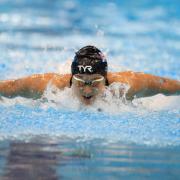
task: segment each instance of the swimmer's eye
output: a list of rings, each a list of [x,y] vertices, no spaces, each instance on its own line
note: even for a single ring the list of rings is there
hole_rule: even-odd
[[[85,84],[85,82],[77,81],[77,84],[79,87],[83,87]]]
[[[99,86],[100,82],[94,82],[93,81],[92,86],[95,87]]]

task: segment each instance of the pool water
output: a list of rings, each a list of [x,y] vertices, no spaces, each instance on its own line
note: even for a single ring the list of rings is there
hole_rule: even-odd
[[[105,102],[100,99],[91,107],[84,107],[73,95],[71,89],[67,88],[63,91],[58,90],[49,83],[42,99],[34,100],[18,97],[11,99],[0,97],[0,179],[6,180],[35,179],[136,179],[180,179],[180,96],[165,96],[161,94],[152,97],[136,99],[131,103],[118,98],[118,92],[114,97],[109,93],[111,88],[116,89],[122,84],[113,84],[106,92]],[[109,63],[109,71],[119,71],[130,70],[158,75],[175,79],[180,79],[180,63],[179,59],[180,51],[180,13],[179,8],[180,2],[176,0],[153,1],[140,0],[135,2],[130,0],[124,1],[83,1],[79,0],[67,1],[56,0],[52,1],[44,0],[35,1],[15,0],[16,1],[2,0],[0,4],[0,80],[18,78],[36,73],[54,72],[59,73],[70,73],[70,65],[75,51],[86,45],[94,45],[101,49],[106,55]]]

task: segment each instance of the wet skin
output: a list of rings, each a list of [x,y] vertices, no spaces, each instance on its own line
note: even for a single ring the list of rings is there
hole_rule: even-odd
[[[64,74],[48,73],[43,74],[37,74],[22,78],[13,80],[8,80],[0,81],[0,96],[11,98],[19,96],[36,99],[41,98],[49,83],[50,84],[56,86],[58,89],[62,90],[66,87],[74,88],[74,92],[84,104],[89,104],[93,103],[96,98],[101,95],[106,87],[104,82],[98,83],[96,85],[97,93],[91,93],[96,91],[92,90],[94,85],[87,84],[89,85],[80,86],[72,80],[72,86],[70,86],[70,80],[73,74]],[[123,72],[117,72],[111,73],[110,71],[107,75],[107,79],[110,86],[113,83],[119,83],[127,85],[130,87],[125,95],[128,100],[133,100],[134,97],[138,98],[142,97],[146,97],[155,95],[159,93],[166,95],[180,95],[180,81],[161,77],[149,74],[140,73],[138,72],[127,71]],[[89,78],[93,77],[93,74],[86,77]]]
[[[101,81],[90,84],[80,83],[76,81],[76,80],[72,78],[72,85],[73,91],[74,93],[83,104],[90,105],[97,99],[97,97],[102,95],[105,89],[105,79],[104,79]],[[87,74],[83,75],[83,79],[87,81],[91,81],[97,77],[96,75],[85,75]]]

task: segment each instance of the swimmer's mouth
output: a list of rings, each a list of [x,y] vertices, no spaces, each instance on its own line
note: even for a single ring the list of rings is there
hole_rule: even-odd
[[[90,99],[94,96],[83,96],[84,99]]]

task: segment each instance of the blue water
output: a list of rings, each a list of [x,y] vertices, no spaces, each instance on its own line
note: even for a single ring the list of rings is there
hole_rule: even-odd
[[[91,179],[180,179],[180,96],[167,97],[160,94],[153,97],[135,100],[131,103],[123,104],[121,99],[114,98],[110,96],[106,104],[100,101],[91,107],[87,108],[82,107],[77,100],[73,98],[71,90],[59,91],[55,95],[50,92],[54,87],[49,87],[44,95],[46,102],[42,100],[32,100],[19,97],[13,99],[1,98],[0,103],[0,179],[7,179]],[[109,71],[119,71],[130,70],[144,72],[180,80],[180,33],[179,29],[180,25],[180,4],[179,0],[149,1],[144,0],[134,1],[129,0],[123,1],[85,1],[77,0],[71,1],[49,0],[30,1],[16,0],[12,1],[2,0],[0,4],[0,80],[18,78],[36,73],[52,72],[61,73],[69,73],[71,61],[75,51],[83,46],[91,44],[97,46],[106,54],[109,65]],[[98,112],[98,108],[102,108],[102,112]]]

